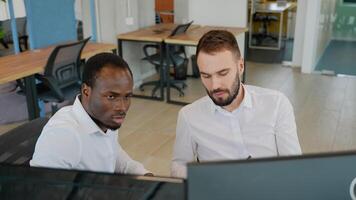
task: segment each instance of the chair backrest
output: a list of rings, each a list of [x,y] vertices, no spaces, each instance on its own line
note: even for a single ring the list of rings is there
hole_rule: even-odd
[[[186,32],[186,31],[193,22],[193,21],[190,22],[185,24],[181,24],[176,27],[172,32],[170,35],[171,36],[177,35],[182,33]]]
[[[22,125],[0,136],[0,163],[4,163],[17,164],[21,165],[24,164],[28,165],[31,159],[34,152],[36,142],[44,126],[47,122],[49,118],[38,118]]]
[[[80,79],[79,67],[80,63],[81,53],[85,45],[90,38],[86,38],[85,40],[63,45],[60,45],[55,48],[50,55],[46,65],[44,74],[45,76],[54,78],[57,82],[59,88],[63,88],[78,82]]]
[[[193,21],[190,22],[185,24],[181,24],[179,25],[174,29],[170,35],[171,36],[173,36],[181,34],[186,32],[189,27],[193,22]],[[168,51],[171,56],[174,54],[179,54],[183,53],[184,55],[184,57],[186,57],[185,53],[184,46],[178,45],[170,45],[170,47]]]

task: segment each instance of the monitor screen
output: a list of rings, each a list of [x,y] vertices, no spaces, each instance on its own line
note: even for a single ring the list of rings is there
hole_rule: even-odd
[[[0,164],[0,199],[64,199],[101,199],[105,200],[118,199],[184,199],[185,195],[184,190],[184,184],[183,180],[179,179],[155,177],[138,176],[115,174],[89,172],[81,171],[65,170],[38,168]]]
[[[194,163],[188,164],[188,174],[187,187],[188,199],[246,199],[253,200],[255,199],[292,200],[338,199],[351,199],[351,193],[355,193],[355,189],[353,185],[356,181],[356,152],[346,152],[335,154],[324,154],[303,156],[272,158],[241,161],[208,162],[206,163]]]

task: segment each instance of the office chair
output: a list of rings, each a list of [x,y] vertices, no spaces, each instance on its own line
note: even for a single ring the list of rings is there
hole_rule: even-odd
[[[184,47],[179,45],[171,45],[167,50],[169,56],[164,55],[164,59],[163,65],[167,65],[167,59],[171,59],[169,61],[174,70],[174,80],[170,80],[170,86],[178,91],[180,96],[184,96],[183,88],[187,87],[184,81],[186,77],[186,71],[188,60]],[[160,66],[160,60],[161,52],[150,54],[150,49],[153,49],[157,51],[159,50],[159,46],[150,44],[143,47],[143,50],[145,57],[142,59],[147,61],[156,67],[156,72],[162,70],[162,66]],[[155,96],[156,91],[160,88],[160,83],[162,80],[165,88],[167,85],[167,80],[161,77],[160,80],[147,82],[140,85],[139,88],[142,92],[144,90],[144,86],[153,85],[154,87],[152,91],[151,96]],[[190,23],[178,25],[172,32],[169,36],[173,36],[181,34],[185,32],[193,22],[192,20]],[[163,53],[166,52],[163,49]],[[166,70],[169,70],[168,66]],[[177,86],[180,84],[182,86]],[[165,73],[164,76],[165,78]]]
[[[19,48],[21,52],[24,50],[21,45],[24,45],[26,51],[28,48],[28,37],[26,29],[26,24],[27,22],[26,17],[21,17],[23,18],[16,18],[16,24],[18,36],[19,44]],[[0,22],[1,26],[5,35],[4,36],[2,39],[0,39],[1,44],[6,48],[8,48],[8,44],[13,44],[13,41],[11,27],[11,20],[7,20]]]
[[[0,136],[0,163],[4,163],[22,165],[29,165],[29,162],[32,158],[37,140],[43,128],[47,122],[49,118],[38,118],[26,123],[7,132]]]
[[[81,53],[86,43],[89,41],[90,37],[87,39],[69,44],[59,45],[55,47],[49,57],[43,74],[35,74],[35,78],[41,82],[35,86],[36,87],[39,99],[40,99],[46,103],[51,102],[52,115],[56,112],[58,108],[57,104],[62,102],[65,100],[75,101],[74,100],[76,96],[80,91],[81,77],[81,64],[83,63],[81,60]],[[23,93],[24,87],[21,83],[17,85],[19,85],[22,89],[21,93]]]
[[[262,23],[262,30],[260,33],[253,35],[256,37],[258,45],[259,44],[260,44],[266,39],[271,39],[275,41],[278,41],[278,38],[270,34],[268,28],[269,24],[272,22],[278,21],[278,18],[275,16],[271,16],[267,14],[255,13],[253,16],[253,20],[256,21],[258,21]]]

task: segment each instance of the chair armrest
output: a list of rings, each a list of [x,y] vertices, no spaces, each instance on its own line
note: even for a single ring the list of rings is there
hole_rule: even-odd
[[[64,95],[60,88],[59,87],[57,82],[54,78],[47,76],[46,76],[39,74],[35,74],[35,78],[39,80],[53,92],[58,99],[58,100],[63,101],[65,100]]]

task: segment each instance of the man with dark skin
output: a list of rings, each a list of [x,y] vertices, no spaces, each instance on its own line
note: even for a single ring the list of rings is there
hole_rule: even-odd
[[[127,63],[120,57],[111,53],[101,53],[94,56],[88,60],[84,68],[81,92],[77,97],[73,105],[62,108],[51,118],[44,128],[36,144],[35,152],[33,158],[30,162],[31,166],[84,170],[106,172],[111,172],[145,175],[152,175],[139,163],[131,159],[127,153],[122,149],[118,142],[118,130],[123,122],[130,105],[133,87],[133,78],[132,73]]]
[[[81,101],[84,108],[96,124],[105,132],[109,129],[115,130],[119,128],[123,122],[127,111],[128,111],[131,101],[132,92],[133,84],[132,76],[128,70],[118,70],[108,64],[107,66],[100,71],[96,78],[95,88],[85,83],[83,83],[81,91]]]

